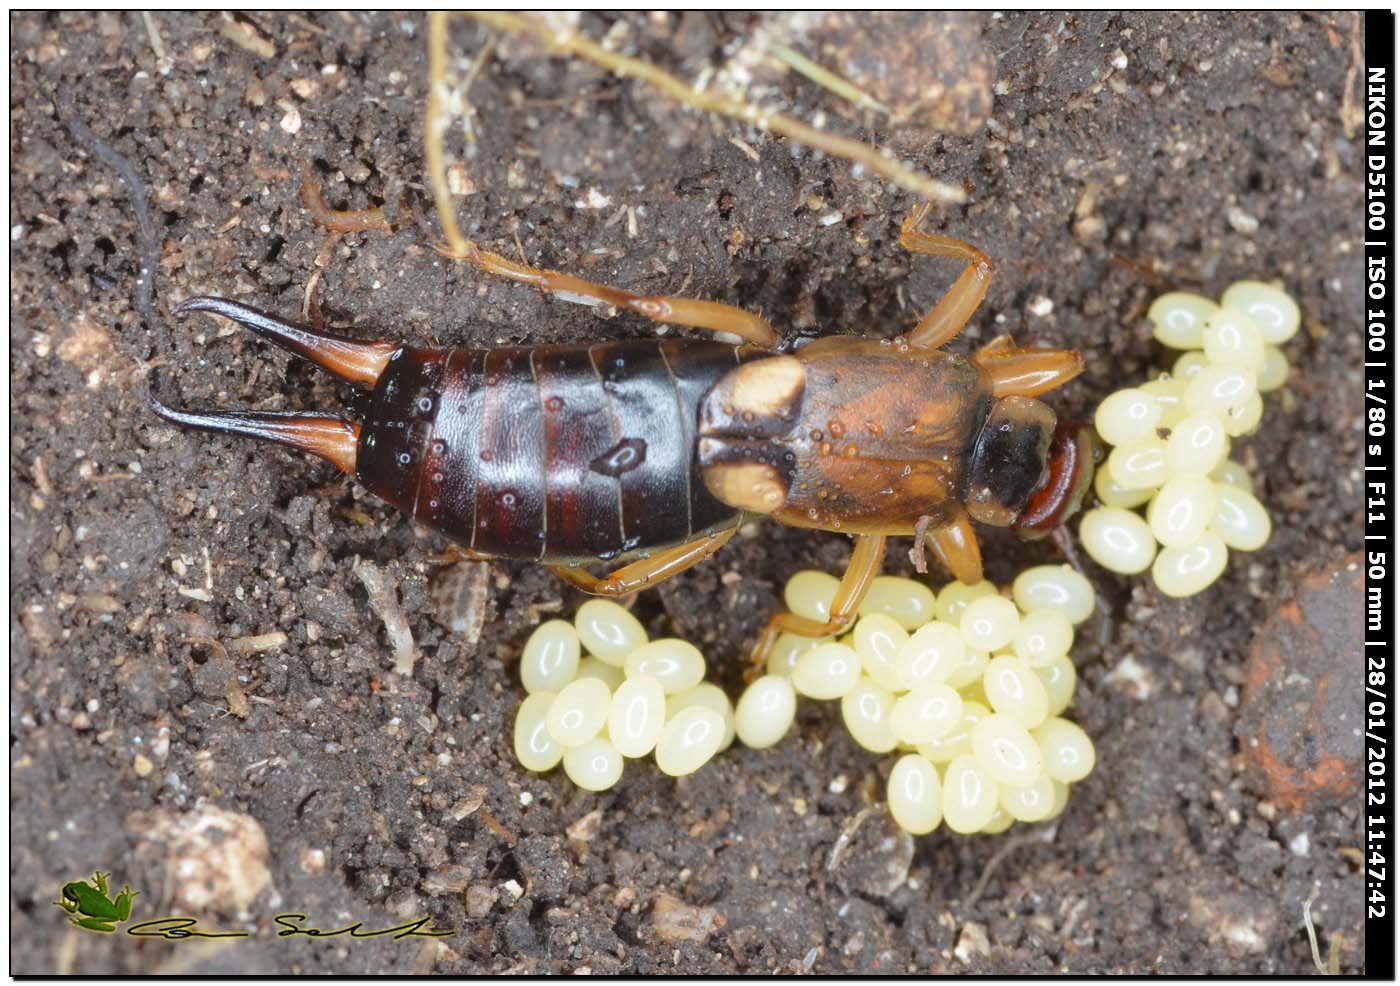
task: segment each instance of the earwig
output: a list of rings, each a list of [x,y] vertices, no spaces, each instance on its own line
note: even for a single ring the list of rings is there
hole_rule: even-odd
[[[880,566],[887,537],[921,535],[939,560],[962,582],[980,582],[983,565],[972,520],[1036,539],[1056,529],[1077,509],[1091,478],[1096,449],[1091,428],[1062,420],[1038,398],[1082,372],[1082,357],[1070,350],[1019,349],[1003,335],[968,357],[942,352],[980,305],[993,271],[988,257],[964,242],[919,231],[923,208],[904,222],[899,242],[913,252],[959,259],[966,266],[950,290],[907,336],[896,340],[833,336],[787,346],[762,317],[721,303],[662,296],[647,297],[511,261],[473,246],[455,258],[588,304],[608,304],[667,322],[734,334],[741,342],[664,339],[528,347],[435,349],[360,340],[299,326],[225,299],[196,296],[175,307],[175,313],[208,312],[231,319],[366,392],[359,421],[311,412],[184,412],[150,398],[157,415],[185,427],[265,439],[315,455],[350,474],[375,495],[449,538],[465,557],[534,559],[587,593],[621,596],[682,572],[720,550],[746,518],[766,515],[787,525],[852,533],[856,546],[825,623],[788,614],[773,616],[754,650],[761,661],[781,630],[814,637],[837,633],[850,623]],[[603,578],[581,567],[599,559],[622,565]]]

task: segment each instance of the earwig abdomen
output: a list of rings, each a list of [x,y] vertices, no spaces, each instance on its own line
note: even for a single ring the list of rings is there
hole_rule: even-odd
[[[479,554],[567,563],[616,558],[638,550],[662,548],[735,525],[739,512],[710,496],[695,463],[695,430],[699,402],[716,380],[740,363],[741,350],[729,344],[691,340],[645,340],[592,345],[438,350],[405,347],[394,352],[364,405],[355,476],[372,493]]]

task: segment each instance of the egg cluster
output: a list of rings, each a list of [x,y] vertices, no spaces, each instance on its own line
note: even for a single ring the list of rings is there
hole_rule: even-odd
[[[877,577],[850,633],[841,639],[813,640],[782,634],[768,660],[767,674],[750,685],[737,705],[737,734],[746,745],[763,748],[779,741],[791,725],[797,696],[840,701],[844,723],[857,743],[874,753],[902,752],[888,779],[887,798],[894,821],[912,834],[930,833],[942,822],[957,833],[1001,833],[1016,821],[1037,822],[1057,816],[1067,802],[1069,784],[1084,778],[1094,766],[1094,747],[1084,730],[1060,716],[1072,699],[1078,675],[1069,656],[1076,624],[1089,617],[1096,603],[1090,583],[1067,566],[1039,566],[1016,578],[1010,600],[987,581],[970,587],[954,581],[937,594],[913,579]],[[825,622],[838,583],[834,576],[806,570],[791,577],[784,596],[792,613]]]
[[[1198,295],[1175,291],[1157,298],[1148,311],[1158,341],[1183,351],[1169,373],[1141,386],[1114,392],[1099,405],[1094,422],[1101,439],[1114,447],[1093,481],[1100,506],[1084,513],[1078,532],[1086,551],[1103,567],[1122,574],[1138,574],[1150,568],[1156,585],[1168,596],[1183,597],[1201,592],[1224,572],[1229,549],[1253,551],[1265,544],[1272,530],[1269,515],[1255,496],[1247,469],[1227,457],[1231,439],[1254,432],[1264,414],[1261,394],[1282,388],[1290,370],[1280,347],[1296,333],[1300,323],[1299,307],[1285,292],[1259,281],[1239,281],[1226,290],[1219,303]]]
[[[528,770],[544,773],[562,762],[566,774],[578,787],[597,792],[614,786],[622,776],[624,760],[654,756],[657,766],[671,777],[692,773],[734,741],[735,713],[723,690],[703,681],[706,664],[699,650],[686,641],[672,638],[649,641],[642,625],[625,608],[607,600],[590,600],[580,607],[573,623],[555,619],[540,625],[530,637],[521,656],[520,673],[527,696],[517,712],[514,735],[515,755]]]

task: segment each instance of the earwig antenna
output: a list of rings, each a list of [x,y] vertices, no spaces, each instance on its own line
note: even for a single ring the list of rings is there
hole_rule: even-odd
[[[148,400],[153,411],[161,418],[181,426],[216,433],[241,435],[271,442],[318,456],[348,474],[354,475],[357,456],[359,425],[335,415],[313,412],[265,412],[243,411],[189,412],[175,409],[163,403],[155,396],[159,386],[158,371],[153,370],[149,379]]]
[[[218,297],[201,296],[188,299],[174,307],[173,313],[206,312],[228,318],[285,349],[319,366],[345,381],[362,386],[374,386],[397,346],[387,343],[365,341],[319,331],[278,318],[244,305]]]

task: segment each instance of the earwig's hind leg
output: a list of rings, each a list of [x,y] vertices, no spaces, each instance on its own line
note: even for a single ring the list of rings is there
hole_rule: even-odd
[[[968,243],[954,238],[921,232],[918,228],[931,207],[931,203],[924,203],[911,211],[901,226],[900,245],[911,252],[963,260],[967,265],[955,283],[932,309],[907,336],[910,345],[936,350],[955,338],[982,302],[993,274],[993,265],[986,255]]]
[[[964,584],[973,585],[983,580],[983,567],[980,549],[975,532],[967,515],[960,511],[956,520],[942,527],[927,532],[927,541],[945,568]]]
[[[561,578],[587,593],[611,597],[623,596],[657,584],[690,568],[714,554],[732,538],[737,529],[731,529],[717,534],[703,537],[656,553],[628,564],[601,578],[581,569],[562,566],[549,566],[549,570]]]
[[[487,554],[480,553],[472,549],[455,544],[449,543],[443,552],[428,556],[427,560],[430,564],[439,565],[450,565],[465,562],[477,562],[493,560],[494,556]]]
[[[858,537],[849,563],[833,599],[828,620],[824,623],[789,613],[774,615],[760,635],[751,653],[751,668],[762,667],[780,633],[785,631],[812,638],[838,633],[852,622],[874,579],[878,575],[883,559],[886,538],[882,535],[863,535]]]
[[[1040,349],[1008,349],[989,353],[978,352],[971,360],[987,372],[994,397],[1016,396],[1033,397],[1060,387],[1082,373],[1085,364],[1082,355],[1072,350]]]
[[[1011,335],[1003,333],[998,335],[975,351],[974,357],[986,357],[1015,350],[1017,348]]]
[[[774,348],[779,336],[768,322],[760,316],[728,304],[673,296],[645,296],[550,270],[529,266],[481,249],[469,242],[467,251],[458,254],[445,244],[436,247],[439,253],[452,259],[466,261],[487,272],[535,286],[580,303],[609,305],[646,316],[654,321],[734,334],[755,345],[768,349]]]

